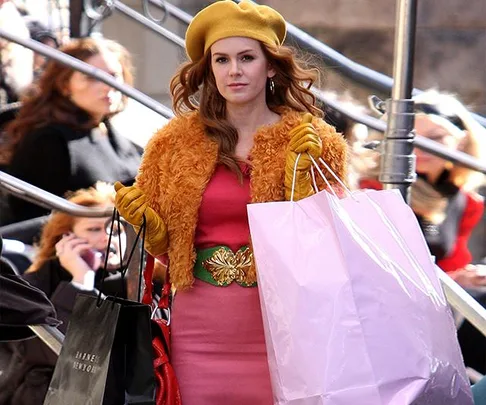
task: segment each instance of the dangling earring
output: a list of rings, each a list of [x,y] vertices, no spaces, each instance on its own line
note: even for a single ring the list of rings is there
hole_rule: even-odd
[[[275,84],[273,78],[269,78],[269,89],[270,91],[274,96],[275,92]]]

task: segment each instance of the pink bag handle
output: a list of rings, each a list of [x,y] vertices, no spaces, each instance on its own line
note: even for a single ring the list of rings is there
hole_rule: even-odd
[[[309,154],[308,155],[314,166],[311,171],[311,175],[315,192],[317,193],[319,190],[316,183],[315,178],[314,168],[316,169],[329,189],[336,198],[338,197],[335,191],[325,176],[315,159]],[[336,180],[343,188],[348,194],[349,196],[353,197],[351,192],[341,179],[340,179],[321,157],[319,157],[319,161]],[[297,166],[301,156],[301,154],[299,153],[294,164],[294,168],[292,182],[291,196],[290,201],[294,201],[294,195],[296,180]]]

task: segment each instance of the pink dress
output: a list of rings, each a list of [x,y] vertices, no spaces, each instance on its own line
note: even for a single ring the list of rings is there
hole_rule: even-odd
[[[173,304],[171,337],[172,345],[172,360],[180,386],[183,405],[272,405],[273,401],[267,360],[259,298],[257,288],[242,287],[234,282],[226,287],[218,287],[197,279],[191,290],[176,293]],[[195,241],[196,248],[206,248],[224,244],[236,252],[240,247],[249,244],[249,230],[246,206],[250,200],[250,192],[248,168],[244,166],[244,180],[242,185],[236,175],[224,166],[218,166],[203,195]]]

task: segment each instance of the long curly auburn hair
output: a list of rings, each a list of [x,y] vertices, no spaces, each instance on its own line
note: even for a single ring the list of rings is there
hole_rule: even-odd
[[[226,120],[226,104],[225,100],[218,91],[211,66],[211,53],[209,49],[199,62],[189,61],[181,65],[179,69],[170,82],[170,89],[173,101],[173,109],[178,116],[190,111],[199,111],[207,134],[219,143],[219,161],[237,173],[241,172],[234,154],[238,139],[237,130]],[[318,69],[305,67],[306,63],[297,57],[294,49],[287,46],[274,47],[260,42],[265,57],[276,73],[273,78],[275,90],[271,92],[267,84],[266,99],[267,105],[272,111],[277,113],[286,107],[303,112],[309,112],[316,116],[322,117],[322,112],[316,105],[316,99],[310,88],[317,81],[319,74]]]

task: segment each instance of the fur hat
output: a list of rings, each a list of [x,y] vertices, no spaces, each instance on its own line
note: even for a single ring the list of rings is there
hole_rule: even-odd
[[[220,0],[201,10],[193,19],[186,32],[186,50],[190,59],[195,62],[201,59],[209,48],[218,40],[229,37],[247,37],[257,40],[266,44],[279,46],[283,43],[286,35],[286,23],[282,16],[275,10],[267,6],[258,5],[245,0],[237,4],[231,0]]]

